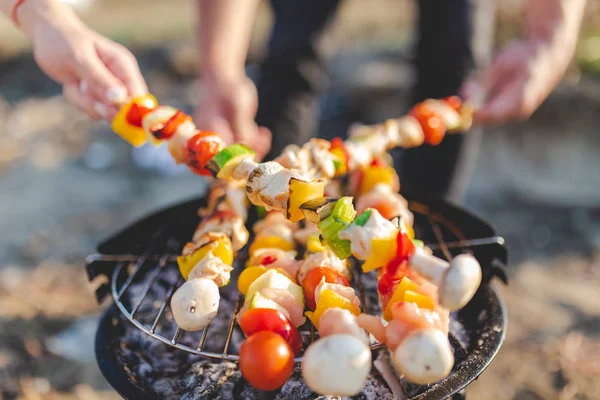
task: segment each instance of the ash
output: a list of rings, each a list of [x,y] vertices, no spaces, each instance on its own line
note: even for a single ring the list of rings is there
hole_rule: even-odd
[[[121,346],[117,356],[132,380],[143,389],[164,399],[299,399],[334,399],[329,396],[319,396],[311,391],[304,383],[299,365],[297,365],[291,378],[280,390],[273,392],[263,392],[253,389],[242,377],[236,363],[202,357],[167,345],[136,328],[120,313],[118,327]],[[231,319],[237,302],[236,275],[231,284],[221,291],[219,314],[209,327],[203,350],[223,354]],[[135,317],[148,328],[152,326],[162,302],[167,297],[169,288],[174,284],[180,285],[180,275],[175,265],[166,265],[144,298]],[[374,400],[394,399],[392,391],[378,370],[374,366],[363,391],[351,399]],[[137,304],[152,276],[151,270],[131,286],[124,297],[123,302],[130,310]],[[371,313],[379,312],[376,293],[377,281],[372,273],[363,277],[366,308]],[[156,328],[156,333],[170,340],[177,330],[169,306],[167,306]],[[468,340],[460,323],[454,320],[451,326],[454,333],[457,362],[461,359],[462,350],[468,346]],[[196,350],[200,343],[203,332],[182,332],[176,342]],[[229,347],[228,354],[236,354],[244,337],[236,323]],[[400,379],[400,385],[408,398],[421,393],[426,387],[409,384]],[[355,274],[354,282],[358,288],[357,278],[360,274]],[[237,271],[243,267],[238,266]]]

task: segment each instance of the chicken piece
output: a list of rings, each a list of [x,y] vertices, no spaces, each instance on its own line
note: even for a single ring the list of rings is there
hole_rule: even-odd
[[[265,236],[273,236],[280,237],[289,242],[293,242],[293,238],[294,232],[297,228],[297,224],[293,223],[286,219],[281,212],[272,211],[267,214],[265,218],[255,223],[253,230],[258,237],[258,235]]]
[[[281,268],[292,277],[296,277],[297,276],[301,261],[295,259],[297,252],[293,251],[286,251],[274,248],[257,249],[252,256],[247,261],[246,265],[251,266],[263,266],[267,268]]]
[[[230,273],[234,268],[222,262],[220,258],[216,257],[209,253],[206,257],[202,258],[193,268],[188,277],[188,280],[203,278],[213,280],[218,287],[222,287],[228,284],[230,280]]]
[[[158,141],[153,134],[157,126],[162,126],[174,116],[178,111],[178,110],[170,106],[158,106],[157,108],[151,111],[142,118],[142,126],[147,135],[150,142],[155,143]]]
[[[249,233],[246,228],[242,217],[231,212],[225,211],[215,211],[211,216],[204,219],[199,225],[194,233],[192,241],[195,242],[199,240],[205,233],[214,232],[219,232],[225,234],[231,238],[234,250],[237,251],[244,247],[247,242],[249,237]]]
[[[238,215],[246,222],[248,215],[248,203],[245,191],[245,187],[238,184],[228,184],[226,190],[226,200],[227,208],[231,211]]]
[[[371,209],[371,213],[368,220],[362,227],[352,223],[338,234],[339,239],[351,240],[351,250],[353,255],[360,260],[364,260],[371,254],[371,240],[375,238],[387,238],[393,235],[397,228],[389,221],[382,217],[380,213],[375,209]]]
[[[187,144],[190,138],[192,138],[197,132],[197,128],[192,121],[186,121],[178,126],[174,134],[167,142],[167,146],[170,153],[177,164],[186,163],[187,159]]]
[[[368,148],[361,146],[361,143],[349,141],[345,142],[345,148],[349,156],[348,163],[349,170],[353,170],[360,167],[365,167],[369,165],[373,159],[373,155]]]
[[[369,339],[366,333],[358,324],[357,317],[348,310],[337,308],[331,308],[326,310],[320,318],[319,327],[319,334],[320,338],[336,334],[350,334],[357,337],[362,340],[365,344],[369,344]]]
[[[386,343],[386,327],[383,323],[381,317],[362,313],[357,318],[357,322],[360,327],[368,332],[373,335],[378,342],[382,343]]]
[[[303,172],[312,179],[327,178],[332,178],[335,174],[335,167],[333,161],[333,155],[329,152],[330,144],[328,141],[317,138],[313,138],[301,147],[294,145],[287,146],[281,156],[274,160],[280,163],[284,167],[292,169],[297,169]]]
[[[349,279],[351,278],[351,273],[346,261],[339,259],[329,248],[328,250],[321,252],[309,254],[301,263],[298,275],[298,281],[301,285],[307,274],[315,268],[325,266],[341,273]]]
[[[371,208],[385,210],[386,216],[391,218],[399,216],[407,223],[412,226],[414,222],[414,217],[412,213],[408,208],[408,201],[387,184],[376,184],[371,191],[359,197],[356,203],[356,209],[358,214],[363,213],[366,209]]]
[[[260,232],[260,236],[265,236],[278,237],[290,243],[294,243],[294,234],[293,230],[284,225],[278,224],[274,225],[267,226]]]
[[[399,119],[390,119],[383,124],[381,132],[388,138],[388,150],[395,147],[410,148],[417,147],[423,144],[424,140],[424,133],[420,124],[413,116],[406,116]]]
[[[246,193],[251,203],[258,206],[263,206],[268,210],[276,210],[281,211],[286,210],[289,197],[289,183],[291,178],[295,178],[301,180],[307,180],[303,173],[299,170],[287,169],[275,162],[267,162],[258,165],[252,172],[248,178],[246,186]]]
[[[304,317],[304,305],[299,303],[293,295],[288,291],[284,289],[264,288],[259,292],[265,297],[275,302],[286,310],[288,311],[290,320],[297,328],[306,322],[306,317]]]

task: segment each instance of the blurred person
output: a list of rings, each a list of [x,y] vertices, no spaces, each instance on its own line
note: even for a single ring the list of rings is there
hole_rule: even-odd
[[[244,69],[255,13],[260,0],[198,0],[199,35],[203,90],[195,117],[200,126],[223,133],[233,140],[251,143],[259,130],[256,123],[274,132],[269,158],[276,156],[290,143],[303,144],[314,135],[319,96],[326,82],[326,67],[317,49],[319,40],[340,4],[341,0],[271,0],[275,21],[266,58],[261,65],[261,72],[256,88],[245,74]],[[526,12],[526,32],[523,38],[501,50],[491,64],[476,75],[470,75],[476,64],[485,62],[486,49],[474,49],[473,42],[479,38],[472,20],[476,7],[490,2],[486,0],[417,0],[418,15],[416,55],[414,62],[418,78],[411,96],[411,105],[428,98],[440,98],[459,93],[467,98],[483,100],[474,120],[481,126],[528,118],[556,87],[566,71],[574,53],[586,0],[528,0]],[[395,159],[403,183],[412,188],[428,191],[459,201],[464,196],[476,157],[481,132],[472,131],[466,135],[450,135],[437,147],[424,146],[400,152]]]
[[[35,60],[44,73],[62,85],[64,96],[72,103],[89,114],[92,118],[111,120],[118,110],[118,106],[131,97],[145,94],[148,90],[135,58],[129,50],[92,30],[79,19],[71,8],[60,0],[0,0],[0,11],[12,18],[13,22],[31,40]]]

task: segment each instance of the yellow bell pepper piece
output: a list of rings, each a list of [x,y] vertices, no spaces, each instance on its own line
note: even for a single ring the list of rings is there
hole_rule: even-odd
[[[321,180],[314,180],[310,182],[305,181],[294,178],[291,178],[289,184],[289,197],[287,211],[287,218],[292,222],[298,222],[304,218],[304,214],[300,208],[300,206],[310,200],[316,199],[324,196],[325,185],[325,181]]]
[[[249,254],[253,255],[257,250],[267,248],[274,248],[281,249],[285,251],[290,251],[296,249],[294,244],[280,237],[274,236],[258,236],[251,245],[249,249]]]
[[[249,267],[244,269],[240,275],[238,279],[238,289],[244,296],[248,289],[253,282],[269,270],[268,268],[261,266],[255,266],[253,267]]]
[[[372,189],[376,184],[383,183],[393,187],[396,178],[396,173],[393,167],[368,167],[363,170],[363,175],[360,190],[360,194],[366,193]]]
[[[415,303],[419,308],[423,308],[433,310],[435,306],[432,298],[428,296],[415,292],[411,290],[407,290],[404,295],[404,302],[408,302]]]
[[[130,144],[136,147],[141,147],[147,142],[147,135],[143,128],[131,125],[127,120],[127,115],[133,104],[143,105],[149,108],[154,108],[158,106],[158,103],[155,97],[148,93],[147,95],[134,98],[126,105],[122,106],[115,117],[112,122],[112,130]]]
[[[314,235],[312,235],[308,237],[307,242],[307,248],[308,252],[312,253],[321,252],[325,251],[325,247],[322,244],[319,238],[318,234]]]
[[[411,280],[407,277],[403,277],[399,284],[397,286],[384,312],[384,319],[389,322],[392,318],[392,314],[391,309],[393,304],[401,301],[405,301],[405,293],[411,291],[412,293],[419,288],[419,285]]]
[[[375,238],[371,240],[371,250],[370,254],[362,266],[362,270],[364,274],[387,265],[395,256],[397,252],[397,236],[399,231],[396,231],[390,238]]]
[[[339,176],[344,174],[347,172],[346,161],[346,156],[343,150],[339,148],[333,148],[335,149],[330,149],[330,152],[336,159],[334,163],[336,168],[335,176]]]
[[[319,322],[324,312],[330,308],[340,308],[348,310],[358,316],[360,313],[360,308],[355,305],[349,300],[335,292],[331,290],[324,290],[321,294],[316,308],[314,312],[307,311],[305,314],[311,321],[316,328],[319,329]]]
[[[189,274],[199,261],[210,253],[214,256],[220,258],[222,262],[228,265],[232,265],[234,257],[233,248],[231,241],[228,236],[222,236],[215,240],[201,247],[197,250],[190,254],[177,257],[177,260],[181,274],[187,280]]]

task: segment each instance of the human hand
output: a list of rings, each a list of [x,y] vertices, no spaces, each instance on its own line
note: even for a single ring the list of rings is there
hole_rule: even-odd
[[[467,81],[461,90],[461,95],[476,104],[478,108],[474,116],[475,122],[481,124],[495,124],[513,120],[524,120],[529,118],[556,87],[564,75],[567,69],[574,51],[574,46],[562,45],[549,40],[533,39],[516,42],[501,51],[489,67],[478,76],[473,77]]]
[[[202,88],[197,109],[194,116],[195,122],[200,129],[213,131],[219,134],[227,144],[237,142],[245,144],[252,148],[262,159],[268,152],[271,145],[271,133],[266,127],[258,127],[254,120],[258,107],[258,97],[255,85],[249,78],[244,76],[243,78],[226,78],[204,77],[201,82]]]
[[[50,8],[36,12],[32,8],[22,19],[24,29],[32,41],[35,60],[41,69],[54,80],[63,85],[63,94],[72,103],[96,119],[112,120],[118,111],[118,107],[130,98],[147,93],[147,86],[140,72],[136,59],[129,50],[93,31],[83,24],[71,10]]]

